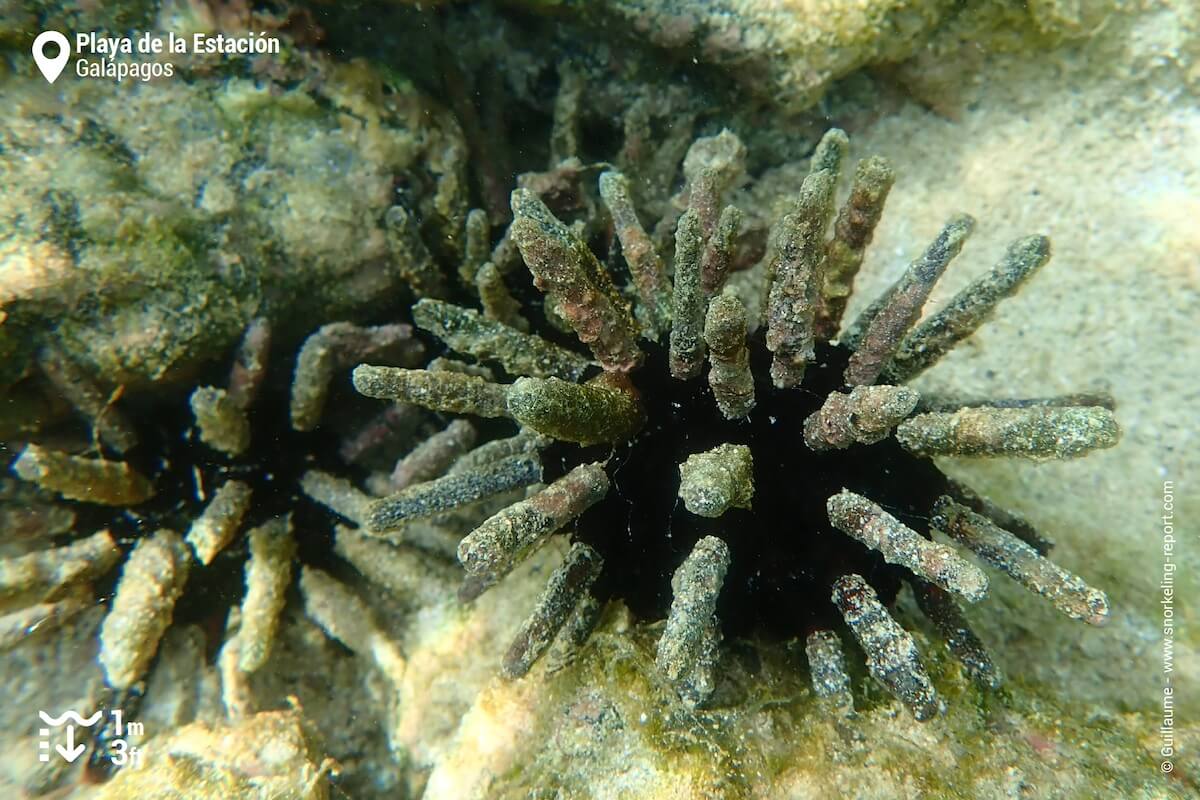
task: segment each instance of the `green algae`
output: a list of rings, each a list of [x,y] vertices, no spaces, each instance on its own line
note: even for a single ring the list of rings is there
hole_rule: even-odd
[[[913,632],[928,672],[947,710],[925,724],[914,721],[893,697],[871,680],[858,653],[848,659],[861,738],[845,738],[834,721],[822,713],[797,645],[734,642],[722,658],[720,683],[709,707],[688,710],[654,666],[654,652],[661,625],[633,626],[621,607],[608,607],[596,631],[567,668],[551,673],[536,669],[529,680],[540,681],[533,728],[521,731],[524,745],[488,790],[491,798],[555,797],[558,791],[582,798],[606,796],[739,798],[786,796],[838,796],[853,785],[861,798],[969,798],[1001,795],[1010,788],[1049,797],[1112,796],[1154,798],[1167,796],[1146,740],[1157,726],[1150,714],[1083,710],[1071,707],[1045,688],[1018,678],[996,692],[981,688],[927,629],[927,625],[905,597],[899,621]]]

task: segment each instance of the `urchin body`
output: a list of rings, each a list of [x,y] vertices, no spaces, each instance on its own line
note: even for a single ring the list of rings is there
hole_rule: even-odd
[[[610,171],[599,182],[631,280],[624,293],[575,229],[563,224],[531,190],[512,193],[513,222],[492,259],[517,249],[545,298],[545,313],[590,348],[594,366],[580,371],[571,351],[535,334],[509,303],[502,318],[484,298],[484,314],[432,300],[417,303],[414,319],[456,351],[496,364],[517,378],[512,384],[361,365],[353,373],[359,392],[453,413],[513,419],[539,460],[546,487],[483,523],[463,539],[457,552],[468,576],[461,596],[475,599],[554,533],[564,532],[573,544],[504,658],[502,671],[511,678],[523,676],[557,637],[569,648],[584,641],[603,601],[621,600],[644,620],[665,619],[657,666],[690,704],[711,696],[722,634],[768,633],[806,639],[817,692],[843,713],[851,713],[836,629],[848,628],[865,651],[870,672],[921,720],[939,707],[913,640],[886,611],[903,582],[912,584],[921,606],[977,680],[994,686],[1000,677],[956,605],[985,597],[988,579],[976,566],[930,535],[938,529],[1076,619],[1099,623],[1108,615],[1106,597],[1044,558],[1044,543],[1026,523],[943,476],[926,457],[941,454],[1066,458],[1115,444],[1120,433],[1104,399],[1077,397],[969,402],[924,398],[903,385],[972,332],[1049,257],[1049,242],[1038,235],[1016,241],[989,275],[974,282],[939,312],[918,324],[926,298],[975,225],[968,215],[955,216],[895,284],[843,331],[841,316],[893,176],[881,158],[860,161],[850,193],[827,240],[846,137],[832,130],[818,147],[790,210],[773,229],[764,269],[768,287],[761,308],[747,308],[735,293],[721,291],[730,277],[741,214],[720,201],[745,152],[727,131],[696,149],[705,156],[686,161],[682,207],[674,226],[672,268],[633,210],[625,177]],[[443,509],[493,493],[494,467],[430,482],[372,502],[364,518],[368,534],[399,539],[423,508]]]
[[[786,639],[839,623],[829,598],[833,580],[849,571],[868,576],[883,600],[890,603],[901,584],[902,570],[886,563],[880,554],[830,528],[825,501],[844,487],[871,497],[911,524],[917,524],[947,487],[945,477],[929,462],[911,456],[892,439],[860,448],[816,453],[803,445],[803,421],[819,409],[829,392],[839,389],[849,350],[833,345],[822,346],[798,390],[775,388],[769,378],[769,354],[759,341],[751,349],[757,404],[745,418],[729,420],[720,412],[704,379],[676,381],[667,374],[663,349],[646,345],[647,361],[634,379],[646,409],[647,425],[631,440],[615,448],[606,466],[613,487],[606,498],[578,520],[574,537],[596,549],[613,568],[602,574],[593,590],[602,598],[620,598],[642,619],[664,619],[672,602],[670,576],[703,536],[719,536],[729,545],[730,565],[718,604],[718,617],[727,636],[762,632]],[[678,496],[679,466],[694,454],[707,452],[725,443],[747,444],[753,457],[753,495],[748,508],[731,507],[715,519],[691,513]],[[577,460],[581,454],[560,446],[562,459]]]
[[[565,534],[571,546],[503,658],[502,673],[518,679],[557,641],[566,650],[583,646],[605,603],[620,600],[644,621],[664,620],[657,665],[687,703],[704,703],[714,691],[722,637],[761,634],[805,640],[815,691],[841,716],[853,714],[839,632],[848,630],[863,648],[872,675],[922,720],[937,712],[937,699],[912,639],[887,612],[905,582],[952,651],[979,682],[994,687],[1000,677],[958,607],[986,595],[987,577],[942,540],[950,538],[1078,620],[1101,624],[1108,613],[1106,597],[1045,558],[1046,544],[1027,523],[939,473],[930,455],[1075,457],[1115,443],[1119,433],[1105,397],[965,401],[921,397],[903,384],[967,336],[1050,256],[1043,236],[1017,240],[994,269],[920,324],[925,299],[974,226],[969,217],[956,216],[889,290],[843,330],[841,316],[891,182],[891,168],[874,157],[860,162],[846,203],[834,221],[833,199],[847,140],[834,130],[813,153],[810,173],[770,237],[761,304],[729,290],[741,213],[720,203],[744,156],[740,142],[728,132],[697,143],[675,218],[659,224],[672,235],[652,238],[641,226],[622,174],[606,171],[598,184],[630,281],[623,291],[580,235],[526,188],[513,193],[514,222],[484,263],[490,238],[482,211],[467,219],[467,260],[459,274],[479,295],[482,312],[427,298],[413,307],[414,322],[476,364],[439,360],[423,370],[378,365],[387,350],[409,365],[416,351],[405,326],[326,325],[302,347],[292,385],[290,423],[299,436],[319,424],[331,381],[354,364],[353,385],[366,396],[397,401],[342,444],[340,460],[313,457],[314,440],[296,446],[306,457],[262,458],[263,428],[245,417],[265,373],[266,334],[251,327],[225,388],[202,387],[191,400],[201,440],[231,457],[221,469],[171,469],[175,498],[193,472],[205,478],[207,494],[186,537],[161,531],[125,569],[160,585],[144,603],[119,583],[101,654],[114,689],[128,689],[145,675],[194,561],[207,566],[247,522],[289,514],[296,475],[303,492],[356,527],[338,526],[333,550],[371,580],[403,592],[443,565],[393,546],[420,543],[427,552],[455,552],[467,575],[459,597],[468,602],[483,594],[551,536]],[[251,531],[245,600],[229,621],[221,662],[230,714],[245,713],[245,677],[265,661],[297,554],[289,526],[270,520]],[[397,681],[405,662],[352,593],[310,565],[299,580],[310,617]],[[457,418],[362,489],[313,466],[354,464],[361,448],[394,435],[398,419],[417,405]],[[544,318],[574,332],[591,357],[524,316],[502,279],[523,261],[544,296]],[[485,519],[454,545],[421,525],[523,490],[528,495]],[[80,491],[111,471],[114,490],[137,490],[129,464],[73,457],[57,475],[80,469]],[[516,422],[515,436],[476,443],[475,417]],[[308,536],[298,558],[312,565],[328,557],[329,539]],[[100,435],[121,439],[103,405],[88,401]],[[63,578],[63,585],[116,563],[102,540],[95,569]],[[33,451],[24,466],[33,477],[46,458]],[[146,629],[132,623],[150,610],[159,622]],[[169,553],[172,569],[155,567],[154,552]],[[75,612],[87,605],[83,595],[65,600]],[[121,494],[117,506],[144,502]]]

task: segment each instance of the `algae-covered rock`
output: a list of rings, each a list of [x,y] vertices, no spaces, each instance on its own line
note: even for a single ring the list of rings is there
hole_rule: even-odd
[[[576,19],[605,31],[652,45],[699,64],[720,67],[758,99],[792,112],[804,110],[821,98],[830,84],[862,68],[895,65],[925,51],[931,40],[949,28],[962,41],[987,48],[994,45],[993,32],[999,28],[1015,39],[1040,38],[1045,41],[1087,36],[1099,29],[1118,4],[1110,0],[1035,0],[1023,5],[996,0],[982,3],[956,3],[949,0],[782,0],[767,3],[760,0],[507,0],[512,4],[557,18]]]
[[[137,797],[146,800],[166,800],[183,797],[200,800],[321,800],[329,797],[328,773],[334,766],[332,762],[323,762],[304,728],[302,713],[298,710],[260,713],[236,724],[212,727],[202,723],[193,723],[148,743],[144,751],[145,764],[122,770],[114,779],[90,796],[96,800]]]
[[[406,263],[385,232],[384,214],[398,204],[421,222],[423,238],[445,248],[457,244],[466,211],[461,169],[464,153],[456,125],[447,114],[401,79],[386,80],[362,63],[337,63],[286,45],[268,64],[254,59],[210,61],[182,56],[171,77],[121,83],[66,75],[51,87],[41,80],[27,55],[13,56],[17,71],[0,84],[7,112],[0,124],[0,148],[18,156],[0,160],[0,351],[6,356],[0,384],[10,384],[24,373],[33,350],[51,341],[89,373],[112,385],[138,386],[185,376],[201,362],[221,354],[256,315],[270,318],[285,339],[321,321],[375,312],[396,302],[406,280]],[[171,16],[164,24],[183,33],[202,25],[196,18]]]
[[[519,682],[492,681],[477,697],[427,784],[425,800],[570,796],[574,798],[793,798],[1056,797],[1163,797],[1161,779],[1149,750],[1156,723],[1152,715],[1070,707],[1020,679],[998,694],[981,689],[919,622],[907,598],[902,619],[913,631],[946,709],[931,721],[918,722],[867,675],[860,662],[852,665],[856,713],[852,731],[827,714],[811,689],[800,651],[781,645],[735,643],[722,656],[715,696],[701,711],[687,708],[653,666],[658,626],[633,626],[620,608],[610,608],[600,626],[572,664],[554,673],[540,666]],[[1177,730],[1178,741],[1192,741],[1200,734],[1194,724]]]

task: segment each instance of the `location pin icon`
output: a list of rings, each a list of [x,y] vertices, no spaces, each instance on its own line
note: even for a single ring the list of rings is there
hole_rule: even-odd
[[[32,54],[39,69],[47,81],[52,84],[61,73],[70,57],[70,46],[67,37],[57,31],[47,30],[38,35],[34,41],[32,48]],[[53,57],[46,56],[44,51],[48,43],[55,43],[58,47],[58,54]]]

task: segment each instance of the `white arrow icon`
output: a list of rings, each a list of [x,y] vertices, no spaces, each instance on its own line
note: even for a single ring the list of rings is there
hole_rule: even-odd
[[[39,69],[47,81],[52,84],[62,72],[70,57],[70,46],[67,37],[57,31],[47,30],[38,35],[34,41],[32,48],[32,54]],[[58,47],[58,54],[53,57],[46,56],[44,51],[48,43],[55,43]]]
[[[74,737],[74,726],[68,725],[66,730],[67,746],[57,745],[55,747],[56,751],[65,759],[69,762],[76,760],[86,749],[85,744],[75,744]]]

